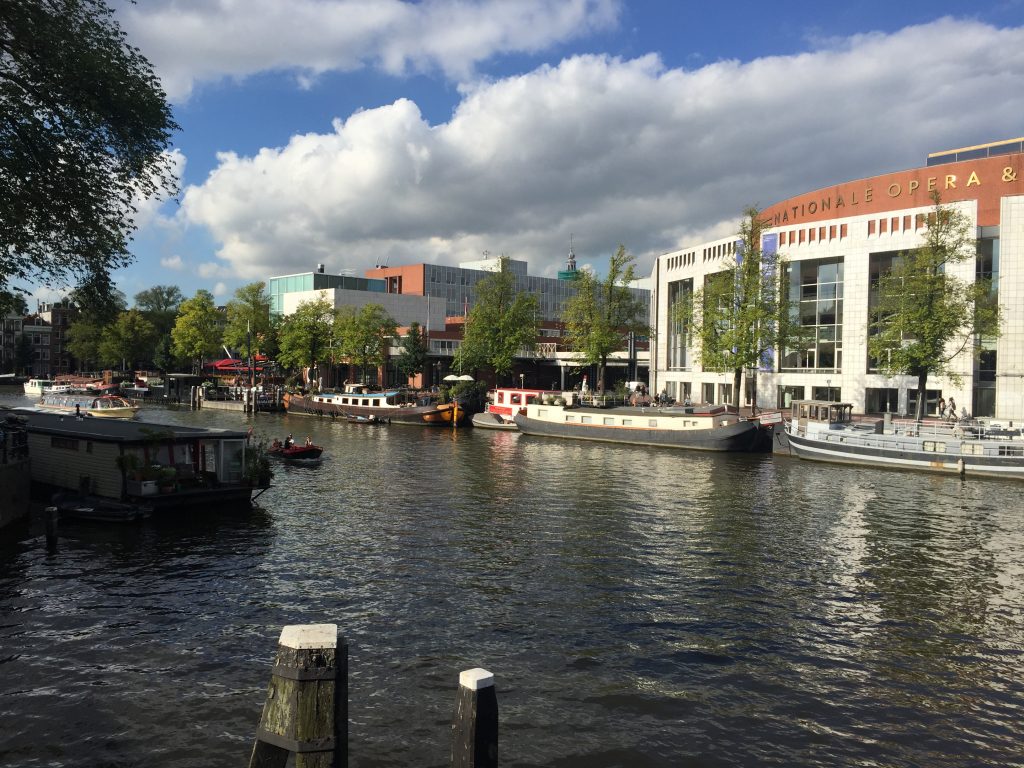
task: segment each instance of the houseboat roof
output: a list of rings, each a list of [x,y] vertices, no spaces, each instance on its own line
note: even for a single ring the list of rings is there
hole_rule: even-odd
[[[92,418],[77,418],[73,415],[32,410],[27,408],[14,408],[11,413],[24,419],[24,426],[29,431],[96,441],[135,444],[151,442],[156,438],[162,441],[187,442],[200,439],[233,440],[246,439],[249,432],[211,428],[195,427]]]

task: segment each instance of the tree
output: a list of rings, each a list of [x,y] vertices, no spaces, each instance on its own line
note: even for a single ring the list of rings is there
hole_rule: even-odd
[[[703,370],[733,373],[733,406],[739,406],[743,373],[747,370],[755,371],[771,363],[773,352],[800,343],[805,335],[798,323],[799,318],[791,314],[789,294],[783,290],[782,280],[785,274],[785,265],[776,252],[762,250],[762,231],[764,227],[758,208],[750,207],[744,213],[734,259],[726,269],[708,277],[703,287],[694,292],[692,308],[681,303],[679,313],[692,312],[693,327],[697,336],[698,356]]]
[[[26,333],[22,333],[17,340],[14,356],[15,371],[31,374],[33,362],[33,350],[31,340]]]
[[[335,332],[335,310],[332,302],[326,299],[319,299],[314,301],[300,303],[293,314],[286,317],[281,321],[278,336],[280,349],[278,360],[285,368],[311,368],[326,358],[333,345]]]
[[[94,320],[88,318],[80,317],[68,328],[66,339],[67,348],[78,362],[78,370],[90,370],[95,369],[95,365],[88,364],[100,364],[100,345],[105,326]]]
[[[255,282],[236,289],[234,299],[228,303],[226,311],[227,315],[227,323],[224,333],[224,343],[231,349],[253,354],[266,353],[266,345],[271,335],[270,298],[264,282]]]
[[[110,286],[97,286],[87,281],[69,292],[68,299],[79,311],[79,318],[92,322],[100,326],[104,326],[115,321],[118,315],[127,309],[127,300],[122,292]]]
[[[427,341],[422,332],[419,323],[414,321],[409,327],[407,335],[402,338],[400,346],[401,350],[396,362],[397,369],[408,379],[417,374],[421,373],[426,369],[428,358],[428,351]]]
[[[120,364],[122,370],[133,369],[138,361],[151,355],[157,332],[155,327],[143,315],[138,309],[133,309],[120,314],[115,322],[106,327],[99,345],[99,357],[102,363],[113,366]]]
[[[538,298],[530,293],[515,291],[515,277],[509,267],[509,259],[503,256],[500,260],[500,269],[479,281],[476,286],[476,299],[466,321],[463,340],[457,353],[456,364],[461,368],[491,367],[498,377],[511,373],[515,357],[521,354],[521,350],[532,351],[536,344]]]
[[[359,367],[364,383],[366,370],[371,367],[377,368],[384,365],[391,341],[396,333],[396,323],[380,304],[367,304],[357,311],[347,308],[339,312],[339,339],[341,352],[354,365]]]
[[[995,338],[999,335],[1000,313],[989,281],[968,282],[951,274],[948,269],[976,257],[976,240],[970,219],[955,208],[942,205],[939,193],[932,193],[934,211],[928,216],[923,247],[901,254],[888,273],[880,277],[875,305],[872,310],[873,332],[868,341],[868,352],[885,375],[905,374],[917,377],[917,420],[924,416],[929,375],[943,375],[959,386],[963,378],[950,364],[969,348],[977,337]]]
[[[185,298],[179,287],[167,285],[157,285],[135,294],[134,299],[135,306],[154,327],[160,336],[169,335],[174,325],[178,310]]]
[[[650,327],[640,317],[643,310],[643,303],[633,295],[628,286],[635,279],[633,255],[627,254],[624,246],[620,245],[610,261],[608,274],[603,282],[586,269],[580,271],[576,280],[577,293],[567,301],[562,317],[566,328],[566,343],[576,354],[579,365],[598,365],[597,391],[603,391],[608,358],[612,352],[624,349],[629,331],[647,335]]]
[[[214,303],[212,294],[200,288],[193,298],[185,300],[181,305],[172,333],[173,347],[174,354],[179,358],[193,360],[197,371],[201,371],[204,358],[216,355],[220,345],[221,333],[221,317]]]
[[[0,290],[23,291],[11,281],[31,279],[46,283],[87,284],[100,293],[111,288],[110,271],[132,262],[127,246],[133,229],[133,201],[176,189],[170,155],[165,151],[177,127],[151,64],[127,41],[105,0],[6,0],[0,4]]]

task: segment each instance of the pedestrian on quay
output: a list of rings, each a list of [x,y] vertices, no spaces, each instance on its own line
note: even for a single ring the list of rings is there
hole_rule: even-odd
[[[940,397],[937,406],[938,415],[940,419],[944,418],[946,414],[946,409],[947,407],[945,399],[941,396]]]
[[[949,400],[948,404],[949,420],[952,421],[957,421],[957,408],[955,400],[952,396]]]

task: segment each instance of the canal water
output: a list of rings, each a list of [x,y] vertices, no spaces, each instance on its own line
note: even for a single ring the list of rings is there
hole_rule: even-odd
[[[256,434],[311,436],[327,450],[319,468],[278,466],[273,486],[250,514],[217,511],[126,526],[63,522],[56,552],[46,551],[40,522],[0,538],[0,766],[237,766],[247,764],[282,625],[336,622],[350,642],[350,753],[352,766],[445,766],[458,672],[478,665],[494,672],[499,700],[501,763],[506,766],[930,766],[1024,766],[1024,486],[1014,482],[971,480],[819,465],[770,456],[717,455],[548,440],[507,433],[393,426],[373,427],[295,417],[152,409],[143,420],[239,428],[254,424]]]

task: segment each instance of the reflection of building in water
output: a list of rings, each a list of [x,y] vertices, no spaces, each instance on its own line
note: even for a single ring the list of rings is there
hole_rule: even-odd
[[[786,408],[792,399],[831,399],[854,403],[854,411],[872,413],[913,413],[916,409],[916,377],[882,375],[868,353],[869,310],[874,298],[873,287],[900,253],[922,246],[929,216],[935,209],[930,195],[937,190],[943,202],[964,213],[977,228],[977,258],[954,266],[949,272],[964,280],[990,279],[1004,313],[1003,334],[998,340],[980,338],[955,360],[963,384],[957,385],[947,378],[929,378],[927,413],[935,413],[939,396],[953,397],[974,415],[1024,420],[1024,266],[1024,139],[932,154],[924,167],[849,182],[792,197],[762,211],[768,225],[762,237],[762,250],[779,253],[787,262],[789,297],[810,337],[800,348],[777,350],[772,363],[756,375],[759,406]],[[731,400],[732,374],[705,372],[695,360],[694,340],[683,325],[669,321],[673,308],[701,289],[707,276],[721,271],[735,260],[737,238],[732,236],[667,253],[657,259],[652,280],[655,334],[651,352],[652,390],[666,388],[673,397],[717,402]],[[740,401],[749,403],[754,388],[748,386]]]

